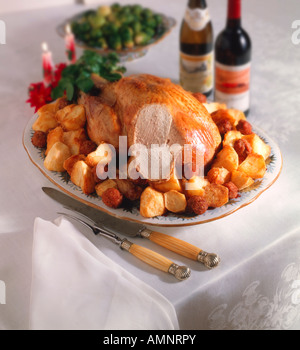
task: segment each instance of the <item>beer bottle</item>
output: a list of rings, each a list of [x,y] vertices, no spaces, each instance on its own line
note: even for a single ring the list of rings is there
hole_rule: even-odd
[[[213,88],[213,65],[214,61],[213,56],[213,30],[209,11],[205,0],[189,0],[186,10],[184,18],[181,25],[180,36],[180,84],[185,90],[193,92],[199,92],[207,96],[211,95]]]

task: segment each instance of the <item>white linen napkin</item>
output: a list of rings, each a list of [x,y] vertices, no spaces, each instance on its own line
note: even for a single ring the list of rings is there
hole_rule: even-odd
[[[133,330],[169,330],[178,329],[178,320],[173,306],[168,300],[155,290],[134,276],[107,257],[97,248],[68,221],[60,216],[54,223],[39,218],[35,218],[33,246],[33,267],[30,314],[30,329],[35,330],[118,330],[122,329]]]

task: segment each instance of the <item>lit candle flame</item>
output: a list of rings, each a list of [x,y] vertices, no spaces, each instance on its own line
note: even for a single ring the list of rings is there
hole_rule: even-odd
[[[71,32],[71,27],[69,23],[68,23],[65,28],[65,30],[67,34],[71,34],[72,30]]]
[[[42,50],[45,52],[49,51],[48,50],[48,46],[46,42],[43,42],[42,45]]]

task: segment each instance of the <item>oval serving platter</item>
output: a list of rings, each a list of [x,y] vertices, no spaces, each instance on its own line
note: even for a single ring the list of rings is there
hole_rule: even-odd
[[[31,161],[54,185],[67,194],[79,201],[108,214],[121,219],[141,223],[146,225],[163,226],[170,227],[195,225],[205,223],[223,218],[248,205],[256,199],[276,181],[280,174],[282,166],[282,156],[279,148],[275,142],[263,131],[253,126],[253,131],[259,135],[271,148],[271,154],[267,162],[267,170],[263,179],[256,180],[254,184],[248,188],[240,192],[240,197],[231,200],[222,207],[207,210],[203,215],[181,215],[169,213],[164,216],[149,218],[145,218],[140,215],[137,203],[129,207],[123,207],[116,209],[108,208],[97,195],[87,195],[82,192],[81,189],[72,183],[67,172],[62,173],[58,172],[48,171],[43,165],[45,157],[43,149],[36,148],[31,142],[33,133],[32,126],[37,117],[36,113],[29,121],[24,129],[23,138],[23,145]]]

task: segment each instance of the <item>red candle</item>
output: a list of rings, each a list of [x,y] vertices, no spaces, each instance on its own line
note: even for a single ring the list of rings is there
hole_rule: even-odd
[[[76,62],[75,42],[74,36],[72,32],[71,33],[71,28],[69,24],[68,23],[65,29],[66,33],[65,39],[66,49],[66,51],[68,64],[72,64]]]
[[[44,42],[42,45],[43,54],[42,55],[42,59],[44,83],[45,87],[49,86],[52,83],[53,79],[53,74],[54,66],[52,58],[52,53],[48,50],[48,46],[47,43]]]

